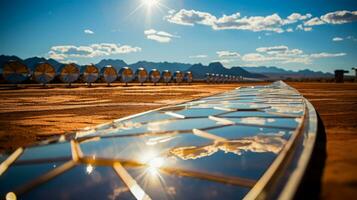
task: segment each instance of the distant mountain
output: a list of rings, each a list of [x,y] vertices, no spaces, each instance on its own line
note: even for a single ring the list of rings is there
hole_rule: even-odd
[[[271,79],[276,79],[297,78],[328,78],[333,77],[333,74],[329,73],[325,73],[320,71],[313,71],[308,69],[302,70],[297,71],[287,70],[273,66],[268,67],[264,66],[261,66],[257,67],[241,67],[251,73],[257,73],[262,74],[270,78]]]
[[[230,68],[231,73],[235,74],[239,74],[241,76],[251,78],[265,78],[267,77],[262,74],[253,72],[250,72],[246,70],[241,67],[234,67]]]
[[[129,65],[134,69],[132,70],[135,70],[141,67],[145,68],[148,70],[154,69],[154,68],[160,71],[167,70],[169,70],[173,72],[176,71],[184,71],[188,70],[191,66],[191,64],[187,64],[174,62],[152,62],[144,61],[140,61]]]
[[[290,70],[287,70],[280,68],[272,66],[268,67],[264,66],[259,66],[257,67],[241,67],[244,69],[250,72],[257,73],[265,74],[266,73],[268,74],[273,73],[286,74],[292,72],[290,73],[294,72]]]
[[[124,61],[119,59],[104,59],[95,65],[101,68],[107,65],[112,65],[118,70],[125,66],[130,66],[134,71],[140,67],[144,67],[149,71],[154,68],[160,71],[166,70],[170,70],[171,72],[178,71],[192,71],[195,78],[204,78],[207,73],[241,76],[251,78],[274,79],[301,78],[330,78],[334,75],[330,73],[317,72],[307,69],[298,71],[286,70],[285,69],[273,66],[268,67],[264,66],[252,67],[239,67],[225,68],[221,63],[217,62],[211,63],[207,66],[200,64],[194,64],[194,65],[182,63],[174,62],[158,62],[140,61],[132,64],[128,64]],[[57,71],[64,64],[53,59],[48,59],[40,57],[33,57],[23,60],[19,57],[13,56],[0,55],[0,72],[2,72],[3,64],[11,60],[17,60],[22,62],[27,65],[32,71],[38,63],[43,62],[47,62],[53,66],[54,66]]]
[[[3,68],[3,65],[7,62],[11,60],[15,60],[22,61],[20,58],[16,56],[12,56],[0,55],[0,68]]]
[[[251,73],[247,71],[240,67],[233,67],[229,69],[224,67],[220,62],[214,62],[212,63],[211,63],[207,66],[202,65],[201,63],[192,65],[187,71],[191,71],[195,78],[197,78],[201,79],[205,77],[207,72],[208,73],[220,74],[229,75],[242,76],[252,78],[262,78],[266,77],[260,74]]]
[[[46,62],[52,65],[56,70],[60,68],[63,64],[64,63],[61,63],[53,59],[48,59],[41,57],[30,57],[32,58],[28,58],[24,60],[23,59],[23,63],[27,66],[32,70],[34,70],[37,64],[42,62]]]
[[[104,66],[110,65],[114,67],[115,69],[119,70],[123,67],[128,66],[128,64],[122,60],[118,59],[104,59],[102,60],[98,63],[95,65],[99,68],[106,67]]]

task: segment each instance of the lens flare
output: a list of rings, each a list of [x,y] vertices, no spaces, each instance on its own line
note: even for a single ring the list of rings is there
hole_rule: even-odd
[[[92,165],[87,165],[86,169],[86,173],[89,174],[91,174],[93,172],[94,168]]]
[[[160,157],[157,157],[153,159],[148,162],[148,165],[153,168],[159,168],[163,165],[164,161],[164,159]]]
[[[160,157],[158,157],[151,159],[148,163],[148,171],[149,171],[151,175],[157,175],[158,173],[158,169],[163,165],[164,161],[164,159]]]
[[[158,5],[159,1],[157,0],[143,0],[143,2],[146,6],[151,7]]]

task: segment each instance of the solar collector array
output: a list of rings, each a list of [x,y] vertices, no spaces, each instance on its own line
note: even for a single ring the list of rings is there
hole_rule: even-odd
[[[19,84],[29,79],[30,78],[40,84],[45,85],[55,80],[55,79],[70,85],[77,81],[82,81],[90,86],[93,83],[97,82],[99,79],[109,85],[113,82],[119,80],[127,85],[129,83],[136,80],[143,85],[144,82],[149,81],[155,85],[161,81],[167,84],[173,81],[177,83],[185,82],[190,83],[193,81],[192,73],[188,71],[184,73],[180,71],[176,71],[173,75],[169,70],[163,70],[161,74],[158,69],[151,69],[149,74],[145,68],[138,68],[135,72],[129,67],[124,67],[117,71],[113,66],[109,65],[105,66],[100,69],[92,64],[80,67],[73,63],[66,64],[61,66],[56,70],[50,63],[43,62],[36,65],[33,72],[25,65],[18,61],[10,61],[4,65],[2,73],[3,77],[8,83]]]

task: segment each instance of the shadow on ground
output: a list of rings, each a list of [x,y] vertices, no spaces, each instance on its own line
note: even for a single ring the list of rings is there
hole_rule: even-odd
[[[326,149],[326,135],[325,128],[323,122],[318,113],[317,112],[318,118],[318,129],[317,134],[316,143],[313,150],[312,156],[310,160],[305,174],[294,199],[298,200],[299,199],[320,199],[321,195],[322,181],[323,173],[327,156]]]

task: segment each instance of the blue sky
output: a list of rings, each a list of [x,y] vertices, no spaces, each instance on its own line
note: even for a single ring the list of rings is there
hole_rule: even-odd
[[[337,68],[348,69],[357,65],[357,1],[353,0],[348,1],[344,0],[329,1],[321,0],[301,0],[297,1],[281,0],[242,0],[238,1],[226,0],[119,0],[71,0],[14,0],[0,2],[0,54],[15,55],[24,58],[35,56],[51,57],[63,62],[76,62],[81,64],[95,63],[104,58],[119,58],[131,63],[141,60],[193,63],[200,62],[206,64],[213,61],[221,61],[226,67],[237,66],[277,66],[295,70],[308,68],[313,70],[332,71]]]

